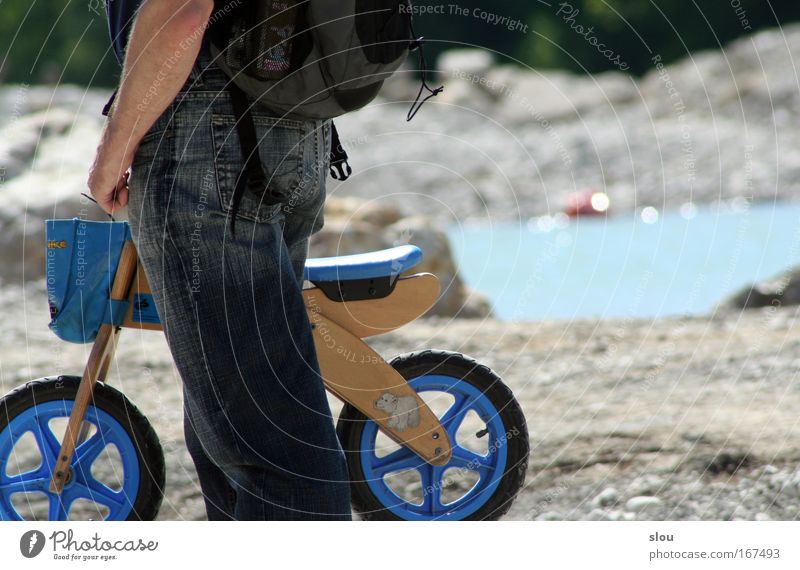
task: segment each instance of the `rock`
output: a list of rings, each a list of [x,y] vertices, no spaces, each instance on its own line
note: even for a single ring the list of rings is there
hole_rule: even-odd
[[[381,229],[403,218],[404,214],[397,205],[386,201],[370,200],[349,196],[342,197],[338,196],[328,196],[325,205],[325,220],[350,221],[364,222],[376,226]]]
[[[660,492],[663,488],[665,484],[663,478],[659,477],[661,476],[645,474],[632,480],[627,489],[625,490],[627,495],[638,496],[649,496]]]
[[[746,508],[742,505],[738,505],[734,510],[731,516],[731,520],[750,520],[750,514]]]
[[[490,93],[485,90],[480,88],[466,79],[451,79],[447,84],[445,89],[435,100],[436,103],[446,105],[462,113],[475,113],[484,116],[494,114],[496,101],[492,98]]]
[[[769,486],[774,489],[780,489],[784,487],[788,482],[790,476],[786,472],[782,471],[778,471],[769,476]]]
[[[385,249],[392,246],[387,238],[373,226],[364,222],[340,219],[326,220],[323,229],[312,237],[310,241],[309,257],[325,257],[347,255]]]
[[[609,513],[603,510],[604,509],[595,508],[588,514],[588,519],[594,521],[608,521],[613,520]]]
[[[456,49],[449,50],[439,56],[436,63],[437,70],[446,76],[451,77],[461,74],[482,74],[491,69],[494,64],[494,57],[490,51],[482,49]]]
[[[493,314],[492,304],[488,297],[477,291],[465,285],[463,287],[463,302],[460,309],[456,315],[460,318],[471,318],[478,319],[491,318]]]
[[[458,49],[449,50],[438,57],[437,68],[445,82],[445,89],[434,101],[444,104],[457,111],[463,108],[469,113],[491,114],[497,101],[497,96],[488,86],[488,74],[492,68],[494,61],[492,54],[486,50],[478,49]]]
[[[410,105],[414,100],[419,90],[420,85],[420,81],[415,70],[414,71],[406,62],[393,74],[385,80],[379,94],[382,100]]]
[[[598,506],[604,507],[613,505],[617,503],[619,499],[619,494],[617,490],[613,488],[609,487],[604,490],[598,495],[593,499],[593,505]]]
[[[647,496],[637,496],[628,500],[625,507],[627,511],[637,513],[649,512],[653,510],[656,510],[663,505],[663,501],[657,497]]]
[[[583,87],[591,88],[575,76],[564,72],[556,71],[545,74],[534,72],[523,74],[505,75],[502,80],[489,76],[502,86],[502,97],[499,112],[502,121],[517,124],[528,122],[535,122],[546,129],[554,121],[573,119],[580,113],[571,98],[576,83],[581,83]]]
[[[360,208],[354,214],[357,219],[381,228],[384,228],[401,220],[404,216],[403,212],[394,204],[372,201],[366,203]]]
[[[5,167],[4,174],[4,182],[10,180],[23,173],[25,169],[29,167],[41,142],[51,137],[62,135],[70,129],[75,119],[75,115],[63,109],[55,108],[50,111],[43,111],[21,117],[16,117],[0,130],[0,162]]]
[[[447,235],[436,227],[429,218],[422,216],[403,217],[402,212],[395,205],[382,201],[367,201],[354,197],[340,198],[331,196],[327,200],[325,210],[325,224],[322,230],[312,237],[310,245],[310,257],[321,257],[346,255],[383,249],[410,243],[421,248],[423,252],[423,262],[410,269],[409,273],[431,272],[439,278],[442,290],[440,297],[426,315],[431,316],[457,316],[463,318],[484,318],[492,314],[491,305],[483,295],[468,288],[460,278]]]
[[[0,170],[0,224],[3,230],[0,234],[0,262],[2,269],[0,276],[5,283],[34,279],[44,275],[44,220],[52,218],[68,218],[79,216],[89,219],[108,219],[102,210],[80,195],[87,191],[86,182],[89,167],[99,136],[98,120],[88,119],[59,107],[7,122],[0,132],[0,163],[6,167],[5,171]]]
[[[734,449],[720,449],[714,452],[703,452],[689,458],[683,463],[687,466],[690,466],[702,473],[715,474],[733,474],[753,463],[754,459],[747,451]]]
[[[563,516],[559,513],[554,511],[548,511],[537,516],[535,520],[540,521],[558,521],[563,520]]]
[[[477,85],[500,99],[497,112],[503,120],[518,123],[535,121],[545,128],[552,122],[576,119],[588,113],[614,113],[616,106],[632,101],[637,97],[635,80],[621,72],[606,72],[590,78],[557,71],[544,73],[536,72],[525,73],[512,66],[504,66],[490,71],[485,85]]]
[[[485,317],[491,314],[489,303],[480,295],[469,290],[463,283],[457,270],[448,239],[445,233],[431,227],[430,220],[420,216],[414,216],[395,223],[385,229],[387,235],[395,245],[409,243],[420,247],[424,253],[423,262],[411,269],[412,273],[429,272],[437,276],[441,285],[440,298],[427,314],[440,316]]]
[[[747,309],[767,307],[792,306],[800,304],[800,268],[796,268],[790,271],[750,286],[746,286],[722,301],[721,307],[731,309]]]

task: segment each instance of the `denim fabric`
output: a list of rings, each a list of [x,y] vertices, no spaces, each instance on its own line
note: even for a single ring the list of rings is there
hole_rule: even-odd
[[[135,156],[130,179],[129,214],[132,231],[183,386],[186,443],[197,470],[210,520],[351,520],[350,495],[345,457],[336,435],[319,369],[301,289],[309,235],[321,229],[331,125],[326,121],[281,121],[256,105],[252,108],[259,140],[259,154],[273,186],[289,195],[284,204],[265,206],[252,193],[243,197],[237,214],[235,239],[230,236],[228,215],[235,180],[243,164],[231,103],[225,87],[226,77],[202,53],[182,91],[144,137]]]

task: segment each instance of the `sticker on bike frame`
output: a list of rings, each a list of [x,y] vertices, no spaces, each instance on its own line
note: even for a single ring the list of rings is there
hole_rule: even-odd
[[[420,422],[420,414],[416,399],[412,396],[399,396],[385,391],[374,403],[374,407],[389,414],[387,422],[387,426],[394,429],[399,432],[403,431],[408,428],[413,428],[418,426]]]
[[[134,297],[134,302],[132,320],[139,323],[157,324],[160,323],[160,319],[156,309],[155,303],[152,294],[141,294],[137,293]]]

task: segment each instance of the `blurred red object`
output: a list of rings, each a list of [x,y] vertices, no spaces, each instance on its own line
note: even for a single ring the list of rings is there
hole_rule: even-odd
[[[563,212],[570,217],[575,217],[583,215],[590,216],[598,216],[607,214],[609,203],[609,197],[604,193],[591,190],[584,190],[586,191],[575,192],[568,195]]]

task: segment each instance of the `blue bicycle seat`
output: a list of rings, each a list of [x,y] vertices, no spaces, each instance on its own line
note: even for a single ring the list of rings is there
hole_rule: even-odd
[[[412,245],[405,245],[383,250],[360,254],[332,257],[308,259],[305,266],[305,279],[312,282],[343,281],[378,278],[390,276],[395,277],[420,262],[423,256],[421,249]]]

